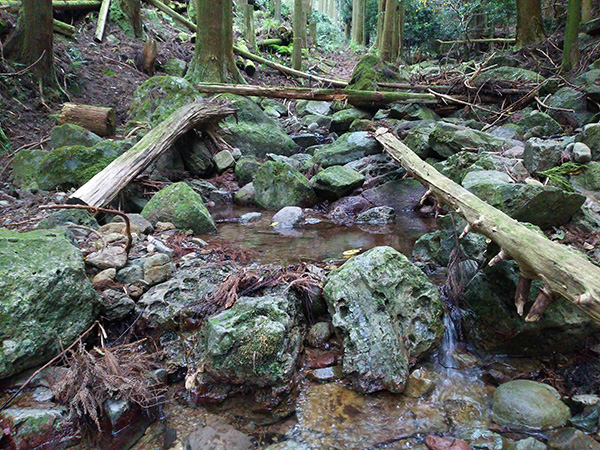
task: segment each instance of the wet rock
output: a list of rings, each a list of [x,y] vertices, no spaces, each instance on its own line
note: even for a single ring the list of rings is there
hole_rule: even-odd
[[[98,229],[99,225],[95,218],[87,211],[75,209],[65,209],[52,212],[49,216],[40,221],[37,226],[38,229],[48,229],[60,226],[69,225],[82,225],[94,229]]]
[[[103,407],[106,419],[102,423],[102,431],[99,446],[101,448],[130,448],[143,436],[145,431],[152,421],[147,413],[144,413],[138,405],[131,403],[124,399],[110,399],[104,402]]]
[[[274,215],[272,219],[273,227],[275,229],[284,229],[295,228],[301,226],[304,222],[304,212],[301,207],[290,206],[283,208]]]
[[[86,264],[96,267],[101,270],[109,269],[110,268],[119,269],[125,266],[127,262],[127,255],[124,248],[120,246],[111,246],[90,254],[85,259]]]
[[[312,178],[310,182],[318,196],[330,200],[334,200],[351,192],[362,185],[365,181],[365,177],[357,172],[344,166],[331,166],[326,169],[319,172]]]
[[[478,82],[497,82],[502,80],[513,81],[518,81],[535,83],[539,83],[546,80],[544,77],[536,72],[521,67],[501,66],[484,71],[474,79]]]
[[[181,230],[186,230],[190,229],[197,234],[216,233],[216,227],[214,222],[204,204],[200,195],[194,192],[187,184],[180,182],[171,185],[157,192],[150,200],[141,213],[143,217],[154,223],[161,221],[171,221],[175,226]]]
[[[574,428],[563,428],[552,433],[548,440],[548,448],[551,450],[600,450],[600,444],[595,440],[581,431]]]
[[[592,123],[594,124],[589,124],[584,127],[580,138],[581,142],[585,144],[590,148],[592,152],[593,160],[597,161],[600,160],[600,123]]]
[[[67,346],[92,324],[97,315],[98,298],[84,271],[84,264],[79,250],[73,247],[62,230],[56,229],[49,231],[37,231],[22,233],[0,230],[0,343],[0,380],[20,371],[48,361],[58,352],[57,339]]]
[[[286,206],[310,206],[315,203],[316,199],[314,191],[308,180],[300,172],[289,165],[282,163],[268,161],[262,165],[257,172],[253,184],[255,191],[255,201],[264,208],[269,209],[280,209]]]
[[[302,341],[302,331],[299,321],[299,302],[291,292],[280,293],[276,290],[270,294],[254,297],[240,297],[232,307],[211,317],[199,336],[199,342],[195,349],[199,370],[187,376],[186,383],[187,388],[204,395],[214,389],[221,392],[226,388],[231,393],[250,388],[256,389],[257,398],[262,397],[262,403],[275,405],[280,402],[282,396],[290,391]]]
[[[525,439],[516,442],[509,450],[547,450],[548,447],[543,443],[539,441],[532,437]]]
[[[412,210],[419,205],[419,201],[427,190],[416,180],[409,178],[399,180],[391,181],[377,187],[363,191],[362,196],[374,206],[387,206],[393,208],[398,216],[405,210]]]
[[[584,143],[579,142],[574,144],[571,148],[572,155],[573,157],[573,161],[579,163],[587,163],[591,161],[592,157],[592,153],[590,148]]]
[[[409,397],[419,398],[433,391],[435,387],[435,381],[430,371],[423,368],[420,368],[413,371],[409,376],[403,394]]]
[[[358,215],[362,212],[367,210],[373,206],[368,200],[361,196],[354,196],[350,197],[344,197],[331,204],[328,215],[335,223],[346,224],[353,223]]]
[[[442,304],[435,287],[428,282],[424,274],[409,262],[406,257],[390,247],[377,247],[351,259],[331,274],[324,290],[324,296],[329,308],[333,324],[343,336],[344,351],[343,372],[351,379],[358,390],[367,393],[384,389],[394,392],[402,392],[407,378],[411,358],[417,358],[431,351],[439,342],[444,329],[441,323]]]
[[[432,435],[428,435],[425,440],[425,443],[428,449],[433,450],[472,450],[470,446],[464,441],[457,439],[450,439],[436,436]]]
[[[66,146],[72,146],[79,145],[88,147],[92,147],[96,144],[102,141],[102,138],[94,133],[80,126],[74,124],[66,123],[65,124],[53,127],[51,131],[51,144],[54,149]]]
[[[101,294],[102,316],[106,317],[110,321],[116,321],[124,318],[135,309],[135,302],[126,293],[121,290],[107,289],[102,292]]]
[[[303,100],[296,101],[296,112],[299,117],[303,117],[309,115],[316,115],[325,116],[330,113],[331,102]]]
[[[488,133],[476,130],[459,125],[455,125],[444,121],[439,121],[429,136],[429,145],[436,153],[445,158],[466,149],[480,150],[494,152],[501,151],[511,146],[508,141],[498,138]]]
[[[336,165],[343,165],[366,156],[376,154],[380,152],[380,144],[367,132],[357,132],[353,133],[346,133],[333,143],[323,146],[314,152],[314,160],[316,164],[320,164],[324,168]]]
[[[351,107],[353,108],[344,109],[333,114],[331,123],[329,129],[332,133],[333,132],[340,134],[344,133],[348,131],[353,121],[357,119],[371,119],[371,114],[366,111],[361,110],[357,108]]]
[[[574,175],[571,175],[570,179],[575,186],[580,186],[587,190],[600,190],[600,162],[594,161],[588,163],[582,173]]]
[[[563,150],[566,148],[566,143],[562,141],[558,140],[535,138],[531,138],[526,143],[523,158],[523,162],[525,166],[530,173],[538,173],[552,168],[560,164]]]
[[[329,382],[339,380],[343,378],[343,371],[342,366],[338,365],[337,366],[321,368],[311,370],[307,372],[307,377],[315,381],[324,382]]]
[[[58,450],[62,450],[77,444],[82,439],[73,425],[69,422],[67,410],[61,407],[42,407],[30,408],[11,407],[0,412],[0,425],[3,431],[0,435],[0,443],[5,448],[27,449],[42,448],[50,448]]]
[[[221,418],[215,415],[210,415],[205,418],[202,424],[195,429],[188,437],[185,444],[185,450],[227,450],[231,449],[242,450],[248,450],[254,448],[253,442],[250,437],[240,432]]]
[[[296,145],[293,141],[285,132],[279,123],[265,114],[255,102],[248,98],[225,94],[224,98],[231,100],[234,106],[238,109],[237,118],[229,117],[223,121],[223,128],[228,129],[224,136],[225,141],[233,147],[239,148],[243,155],[264,158],[267,153],[273,153],[283,155],[291,155],[296,149]]]
[[[472,278],[467,286],[463,296],[463,329],[469,339],[479,347],[492,352],[516,355],[540,355],[552,353],[570,353],[583,346],[587,338],[599,328],[576,306],[560,297],[552,303],[538,322],[526,322],[517,313],[514,303],[514,299],[518,278],[516,262],[505,261],[491,267],[486,267]],[[539,293],[539,284],[535,281],[531,290],[525,314]]]
[[[378,207],[370,208],[370,209],[359,214],[356,219],[356,223],[360,224],[377,225],[383,225],[395,222],[396,213],[394,209],[388,206],[380,206]]]
[[[502,450],[506,448],[510,445],[510,441],[502,436],[487,429],[477,428],[461,433],[460,437],[466,440],[474,449],[489,450]]]
[[[229,150],[223,150],[219,152],[214,156],[214,162],[218,173],[221,173],[230,168],[232,168],[237,164]]]
[[[205,141],[203,141],[194,129],[184,135],[174,144],[173,149],[179,152],[185,170],[194,176],[207,176],[213,172],[215,165],[212,154]]]
[[[525,132],[525,138],[536,137],[546,137],[558,134],[562,132],[562,126],[548,114],[537,110],[533,110],[524,114],[525,115],[514,123],[521,127]]]
[[[235,174],[237,179],[240,186],[243,186],[252,181],[261,164],[257,161],[255,157],[247,156],[243,156],[236,162],[235,169]]]
[[[555,120],[572,128],[580,127],[586,124],[592,119],[593,115],[587,108],[586,101],[586,93],[570,87],[563,87],[551,95],[545,102],[549,107],[561,109],[559,110],[552,109],[548,112]],[[563,110],[572,110],[575,112],[568,112]]]
[[[569,408],[560,400],[560,396],[554,388],[548,385],[528,380],[516,380],[504,384],[498,387],[494,394],[492,409],[493,420],[498,424],[504,426],[537,430],[544,430],[564,426],[571,415]]]
[[[108,268],[96,274],[92,280],[93,285],[98,284],[107,281],[113,281],[115,278],[117,273],[115,268]]]
[[[288,440],[283,442],[271,445],[265,448],[265,450],[311,450],[311,448],[301,443],[295,442],[297,441]]]
[[[152,286],[163,282],[169,279],[173,273],[173,268],[168,255],[161,253],[145,258],[143,265],[144,277],[145,282],[150,286]]]
[[[309,345],[316,348],[323,347],[326,345],[332,334],[331,325],[329,322],[318,322],[311,327],[308,332],[306,340]]]
[[[412,128],[404,138],[402,142],[406,145],[421,158],[425,158],[429,156],[432,150],[429,144],[429,138],[431,133],[435,127],[435,122],[424,122]]]
[[[245,206],[256,205],[255,197],[256,195],[254,185],[252,182],[245,184],[239,191],[237,191],[234,195],[233,199],[234,203],[240,205]]]
[[[250,212],[252,213],[247,213],[241,216],[240,219],[240,223],[245,224],[255,222],[261,219],[262,217],[262,213],[254,212]]]

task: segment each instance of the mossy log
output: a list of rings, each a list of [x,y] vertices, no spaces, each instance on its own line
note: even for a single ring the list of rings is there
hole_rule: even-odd
[[[63,22],[56,19],[53,19],[53,31],[57,33],[62,34],[66,36],[71,37],[75,34],[76,28],[73,26]]]
[[[98,9],[101,4],[101,0],[53,0],[52,5],[54,10],[81,10]],[[21,0],[0,0],[0,7],[8,7],[9,10],[18,11],[21,6]]]
[[[203,100],[184,106],[177,110],[147,134],[129,150],[116,159],[69,197],[68,203],[100,207],[110,202],[118,193],[122,189],[149,165],[168,149],[183,135],[192,129],[216,127],[219,121],[226,117],[235,113],[236,109],[228,105],[210,101]]]
[[[78,125],[100,136],[110,136],[114,135],[116,128],[115,112],[113,108],[109,108],[71,103],[65,103],[61,111],[59,119],[59,125],[67,123]]]
[[[345,101],[353,105],[368,107],[377,107],[391,103],[438,103],[436,98],[433,94],[402,92],[387,92],[365,91],[330,89],[320,89],[285,87],[265,87],[249,85],[209,84],[195,84],[197,91],[204,93],[229,93],[239,95],[278,98],[330,101]]]
[[[593,264],[582,254],[563,245],[551,241],[542,234],[526,227],[502,212],[491,206],[470,192],[441,174],[430,165],[421,160],[413,151],[397,139],[387,129],[381,128],[375,133],[375,137],[383,146],[385,151],[400,164],[416,179],[426,186],[440,202],[446,204],[466,219],[471,229],[488,237],[502,249],[502,253],[513,259],[518,263],[522,276],[531,279],[541,280],[547,293],[557,296],[561,296],[578,306],[596,322],[600,324],[600,267]]]

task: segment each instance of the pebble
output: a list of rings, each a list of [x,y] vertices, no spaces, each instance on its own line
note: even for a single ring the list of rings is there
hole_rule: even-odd
[[[116,269],[114,268],[109,268],[100,272],[93,277],[92,282],[94,285],[103,281],[111,281],[115,279],[116,275]]]
[[[160,222],[160,221],[156,223],[155,227],[155,231],[160,232],[166,231],[173,230],[176,228],[174,224],[170,222]]]

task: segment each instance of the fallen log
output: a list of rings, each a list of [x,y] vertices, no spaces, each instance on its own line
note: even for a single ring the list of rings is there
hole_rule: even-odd
[[[95,30],[94,40],[97,42],[102,42],[109,11],[110,5],[111,0],[103,0],[100,9],[98,17],[96,31]]]
[[[329,79],[312,75],[307,73],[292,69],[282,65],[273,62],[244,50],[238,46],[233,45],[234,52],[243,57],[250,60],[278,70],[285,74],[301,78],[308,79],[317,83],[323,83],[335,87],[346,87],[349,83],[345,81]],[[198,27],[188,19],[174,11],[174,10],[158,0],[144,0],[149,4],[164,12],[171,17],[178,21],[185,26],[191,31],[196,32]]]
[[[59,126],[68,123],[78,125],[100,136],[110,136],[114,135],[116,128],[115,112],[113,108],[109,108],[71,103],[64,103],[59,119]]]
[[[75,34],[76,28],[73,26],[64,22],[57,20],[58,19],[53,19],[53,31],[57,33],[62,34],[68,37],[72,37]]]
[[[404,92],[386,92],[331,89],[320,89],[285,87],[266,87],[251,85],[207,84],[196,84],[196,89],[202,93],[228,93],[240,95],[277,98],[331,101],[345,101],[353,105],[375,107],[391,103],[437,103],[436,96],[431,94]]]
[[[76,204],[82,204],[95,207],[101,207],[115,198],[119,191],[130,182],[150,164],[169,148],[184,134],[192,129],[216,127],[219,121],[228,116],[235,113],[236,109],[228,105],[204,100],[187,105],[177,110],[147,134],[129,150],[116,159],[70,196],[67,203]]]
[[[57,11],[74,10],[79,10],[98,9],[101,4],[101,0],[53,0],[52,3],[53,9]],[[0,7],[6,7],[10,10],[17,11],[20,9],[22,1],[18,0],[0,0]]]
[[[257,46],[260,48],[268,47],[272,45],[276,45],[281,46],[284,44],[283,39],[279,38],[270,38],[257,42]]]
[[[458,44],[481,43],[501,43],[514,44],[517,40],[513,38],[478,38],[474,39],[453,40],[447,41],[436,39],[439,44],[447,45]]]
[[[473,194],[444,176],[422,160],[409,148],[393,136],[387,129],[381,128],[375,133],[375,137],[383,146],[385,151],[398,162],[416,179],[432,191],[441,203],[446,204],[466,219],[471,229],[486,236],[496,243],[504,252],[518,263],[522,276],[531,279],[541,280],[544,286],[545,296],[561,296],[578,306],[596,322],[600,324],[600,267],[593,264],[582,254],[563,245],[551,241],[541,234],[522,225],[517,221],[483,201]],[[531,319],[536,319],[537,311],[534,311]]]

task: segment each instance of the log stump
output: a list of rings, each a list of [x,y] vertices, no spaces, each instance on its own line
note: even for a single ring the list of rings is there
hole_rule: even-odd
[[[59,125],[67,123],[78,125],[102,137],[111,136],[115,134],[116,126],[116,122],[114,109],[110,108],[70,103],[65,103],[61,111],[59,121]]]

